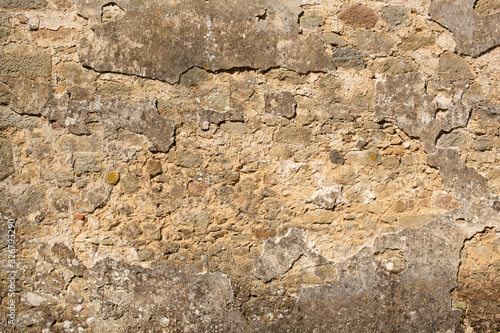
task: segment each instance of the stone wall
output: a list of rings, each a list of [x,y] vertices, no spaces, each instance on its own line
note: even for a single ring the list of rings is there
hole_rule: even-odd
[[[500,47],[500,4],[497,0],[303,1],[149,0],[0,0],[0,184],[1,332],[493,332],[500,329]]]

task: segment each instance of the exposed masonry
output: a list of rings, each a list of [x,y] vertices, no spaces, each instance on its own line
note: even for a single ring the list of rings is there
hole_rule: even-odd
[[[16,218],[19,275],[16,328],[0,318],[1,331],[96,332],[363,332],[463,332],[498,330],[498,285],[500,254],[500,163],[499,9],[495,2],[456,1],[453,5],[440,0],[403,2],[397,5],[384,2],[260,1],[253,2],[215,1],[18,1],[0,1],[0,214]],[[7,226],[0,225],[0,257],[6,261]],[[1,306],[5,311],[8,297],[2,288]]]

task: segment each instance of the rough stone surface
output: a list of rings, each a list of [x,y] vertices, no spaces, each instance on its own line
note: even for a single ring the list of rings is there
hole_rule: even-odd
[[[475,0],[455,1],[451,2],[440,0],[433,0],[429,9],[429,13],[435,21],[449,29],[454,34],[454,38],[457,44],[457,49],[460,53],[469,55],[476,57],[500,44],[500,28],[498,24],[500,20],[500,11],[489,15],[480,15],[474,11],[474,6]]]
[[[498,265],[500,218],[500,93],[498,82],[500,49],[494,37],[499,1],[369,1],[365,2],[319,1],[154,1],[120,0],[116,2],[51,0],[46,4],[38,1],[4,1],[0,7],[0,258],[0,313],[9,314],[9,303],[15,302],[16,320],[0,315],[0,332],[369,332],[466,332],[498,330]],[[16,271],[16,296],[11,297],[8,269]],[[11,238],[9,218],[15,219],[15,243]],[[11,263],[10,245],[15,245],[15,268]]]
[[[293,96],[290,92],[283,91],[278,93],[273,94],[269,94],[265,96],[266,101],[265,102],[266,112],[277,115],[282,116],[289,119],[295,117],[295,111],[297,104]]]
[[[409,25],[410,15],[410,9],[406,7],[400,6],[386,6],[382,7],[381,11],[383,19],[386,20],[392,29],[396,30]]]
[[[1,1],[0,2],[0,7],[9,8],[14,8],[33,9],[38,9],[43,8],[47,6],[47,2],[43,0],[3,0]]]

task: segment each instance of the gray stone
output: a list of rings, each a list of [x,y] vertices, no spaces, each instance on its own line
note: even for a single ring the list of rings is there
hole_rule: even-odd
[[[15,170],[14,163],[12,147],[11,143],[8,139],[0,138],[0,180],[2,180],[13,174]]]
[[[9,8],[33,9],[39,9],[44,8],[47,6],[47,2],[44,0],[0,0],[0,7]]]
[[[488,195],[488,184],[486,178],[479,174],[476,169],[468,167],[465,164],[460,158],[458,151],[450,148],[446,149],[440,148],[427,156],[427,161],[430,166],[438,168],[445,190],[453,193],[453,195],[461,204],[463,209],[474,204],[474,198],[482,198]]]
[[[138,251],[137,252],[137,253],[139,260],[143,261],[147,261],[152,259],[154,256],[154,252],[150,249],[142,249]]]
[[[345,160],[343,156],[341,155],[339,151],[335,150],[331,150],[329,154],[330,161],[335,164],[343,164]]]
[[[474,141],[474,146],[476,150],[480,151],[484,151],[488,150],[492,148],[493,144],[492,140],[488,137],[480,137]]]
[[[439,147],[445,148],[464,145],[466,141],[466,137],[461,133],[457,133],[454,132],[450,133],[444,133],[439,136],[437,140],[436,146]]]
[[[312,138],[312,130],[307,127],[282,127],[275,132],[274,137],[275,142],[284,142],[307,143],[311,142]]]
[[[10,20],[10,16],[8,13],[4,12],[0,12],[0,40],[3,39],[4,39],[10,35],[11,25]]]
[[[410,9],[406,7],[398,6],[386,6],[382,7],[381,11],[383,19],[388,23],[393,30],[397,30],[401,28],[409,25],[410,13]]]
[[[15,209],[19,212],[21,216],[41,210],[44,210],[46,205],[46,193],[45,189],[41,186],[29,186],[20,196],[15,199]]]
[[[211,79],[212,75],[205,70],[197,67],[196,67],[189,69],[187,72],[183,73],[180,77],[180,84],[187,86],[198,86],[200,82],[207,81]]]
[[[0,106],[0,130],[8,127],[25,128],[32,128],[41,127],[43,123],[38,116],[37,117],[26,115],[20,115],[11,110],[10,107]]]
[[[375,121],[379,122],[383,120],[392,120],[410,136],[419,137],[425,150],[428,152],[434,151],[436,139],[441,132],[451,132],[454,128],[463,127],[467,124],[471,108],[463,104],[461,90],[457,89],[451,98],[449,109],[438,116],[436,116],[438,105],[431,100],[431,97],[426,94],[425,81],[421,73],[413,73],[398,76],[378,75],[375,90]]]
[[[10,102],[12,98],[12,93],[13,93],[10,88],[6,85],[4,83],[0,82],[0,105],[8,105]]]
[[[337,34],[332,32],[328,32],[323,34],[324,41],[332,45],[338,46],[342,47],[347,45],[347,43],[344,38],[343,38]]]
[[[137,177],[133,175],[127,175],[123,177],[122,176],[120,181],[121,187],[125,193],[132,194],[136,192],[138,190],[139,186]]]
[[[107,2],[103,0],[73,0],[80,15],[89,18],[94,33],[83,38],[80,43],[79,58],[84,65],[99,71],[124,73],[159,79],[173,83],[178,81],[181,74],[194,67],[215,71],[225,69],[249,67],[264,70],[274,67],[283,67],[302,73],[313,71],[322,71],[333,68],[332,62],[323,48],[322,42],[317,36],[301,34],[298,19],[302,9],[299,2],[289,2],[285,4],[278,0],[236,3],[219,0],[201,2],[197,1],[160,3],[153,1],[123,1],[117,4],[125,13],[122,19],[106,22],[101,22],[101,8]],[[260,45],[249,52],[249,45]],[[160,61],[155,61],[150,58],[153,53]],[[139,45],[130,51],[130,44]]]
[[[69,100],[65,97],[51,100],[43,112],[46,117],[51,121],[56,121],[59,125],[68,129],[71,133],[79,135],[83,134],[87,135],[91,133],[85,125],[100,120],[107,126],[112,129],[125,129],[135,133],[144,135],[150,142],[149,149],[152,152],[168,152],[174,141],[175,126],[173,122],[161,116],[156,107],[156,101],[152,99],[145,99],[138,102],[125,102],[114,98],[101,95],[96,95],[92,99],[83,101],[75,101]],[[94,148],[99,150],[99,145]]]
[[[295,111],[297,104],[291,92],[286,91],[282,91],[278,93],[270,93],[265,95],[265,109],[267,113],[274,114],[290,119],[295,116]]]
[[[314,29],[319,27],[323,25],[325,20],[323,16],[319,13],[310,11],[306,11],[300,18],[300,23],[301,27],[307,28],[310,29]]]
[[[348,49],[334,49],[333,52],[333,61],[336,66],[348,69],[349,68],[353,68],[357,70],[362,70],[366,67],[366,63],[363,56],[362,52],[358,50]]]
[[[82,201],[90,204],[93,212],[95,209],[103,207],[106,203],[109,197],[112,190],[112,186],[104,183],[94,183],[89,185],[82,191],[81,196]]]
[[[240,111],[232,110],[222,112],[211,110],[204,109],[200,109],[197,114],[198,116],[198,122],[202,130],[208,130],[210,125],[210,124],[214,124],[219,125],[224,122],[228,121],[241,122],[243,121],[243,115]]]
[[[307,250],[307,245],[305,239],[305,235],[304,231],[297,229],[290,229],[286,235],[268,239],[264,242],[262,255],[255,260],[255,268],[253,275],[265,282],[268,282],[276,278],[289,270],[292,266],[294,262],[298,260],[303,253]]]
[[[429,14],[434,20],[448,29],[453,33],[453,37],[457,45],[456,50],[462,54],[469,55],[476,57],[500,45],[500,26],[498,23],[500,20],[500,11],[490,15],[480,15],[474,11],[475,0],[433,0],[429,8]]]
[[[355,48],[361,50],[367,54],[374,56],[388,56],[395,45],[395,43],[392,39],[388,37],[386,33],[367,31],[359,31],[355,33],[354,43],[353,43]]]
[[[439,63],[439,74],[442,79],[447,80],[453,81],[466,80],[474,80],[475,76],[470,65],[462,58],[458,55],[451,52],[446,52],[441,55]]]
[[[230,104],[230,93],[228,89],[224,87],[218,87],[211,90],[204,96],[203,95],[202,101],[203,105],[211,109],[225,111],[229,108]]]

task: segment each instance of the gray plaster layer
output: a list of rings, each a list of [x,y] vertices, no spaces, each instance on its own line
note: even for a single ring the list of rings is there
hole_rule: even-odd
[[[434,97],[427,94],[425,78],[419,72],[397,76],[381,75],[377,77],[375,97],[375,117],[376,121],[387,120],[393,121],[410,136],[419,137],[426,152],[434,151],[437,137],[442,132],[448,132],[455,128],[465,126],[469,118],[470,108],[462,102],[463,89],[458,86],[454,89],[452,97],[445,97],[438,94]]]
[[[449,29],[452,33],[457,45],[457,51],[463,54],[469,55],[476,57],[489,50],[500,45],[500,11],[489,15],[480,15],[474,11],[474,6],[475,0],[433,0],[429,9],[430,16],[437,22]]]
[[[81,40],[79,56],[82,63],[98,71],[123,73],[158,79],[173,83],[178,81],[181,74],[194,67],[198,67],[213,71],[237,68],[251,68],[263,70],[279,66],[303,73],[313,71],[323,71],[334,68],[331,58],[324,52],[322,39],[314,35],[302,34],[297,21],[301,12],[300,1],[289,1],[263,0],[237,3],[220,0],[209,1],[157,2],[153,1],[125,0],[116,1],[116,5],[124,11],[123,16],[119,15],[115,20],[101,20],[101,9],[107,2],[103,0],[82,1],[74,0],[81,15],[90,18],[93,32]]]

